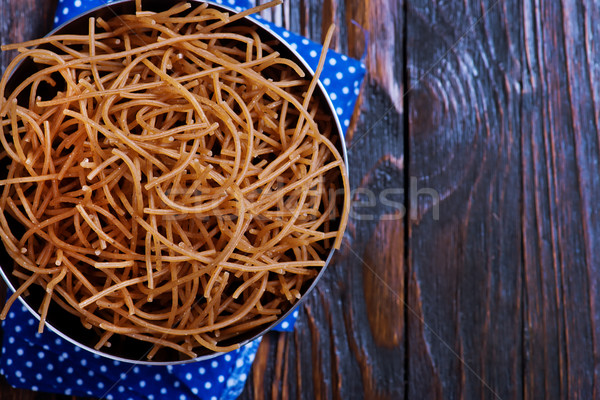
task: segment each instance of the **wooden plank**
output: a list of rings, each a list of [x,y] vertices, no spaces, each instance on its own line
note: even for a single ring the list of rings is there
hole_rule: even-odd
[[[58,0],[39,2],[32,0],[23,0],[19,1],[9,0],[0,0],[0,44],[6,44],[19,42],[43,36],[52,29],[54,13]],[[10,52],[0,52],[0,75],[17,52],[13,51]]]
[[[412,178],[409,185],[408,294],[408,398],[490,398],[517,399],[522,397],[523,388],[522,375],[522,260],[520,206],[520,88],[521,10],[517,1],[488,1],[434,2],[423,0],[409,0],[407,10],[407,64],[410,89],[408,96],[408,175]]]
[[[403,2],[399,0],[348,1],[330,0],[323,2],[305,0],[290,10],[288,28],[320,42],[324,30],[332,21],[337,25],[334,49],[360,59],[365,49],[366,42],[363,31],[353,21],[372,33],[369,42],[368,73],[357,108],[361,117],[353,119],[348,136],[351,186],[355,190],[354,201],[355,208],[342,249],[316,289],[308,298],[293,333],[269,334],[262,344],[242,399],[328,399],[369,398],[396,399],[405,397],[404,308],[404,225],[402,217],[404,180],[403,157],[404,152],[402,86],[403,54],[402,40],[396,40],[404,22]]]
[[[522,130],[523,209],[524,266],[525,272],[525,341],[524,380],[525,398],[599,398],[599,337],[598,326],[600,307],[599,283],[600,221],[595,207],[600,198],[599,171],[598,89],[600,45],[592,37],[600,33],[596,20],[600,14],[597,5],[589,1],[547,2],[534,0],[523,2],[524,21]]]

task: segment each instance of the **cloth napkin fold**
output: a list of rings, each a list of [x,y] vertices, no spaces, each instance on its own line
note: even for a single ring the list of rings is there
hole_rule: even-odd
[[[42,334],[37,333],[37,321],[26,308],[17,302],[2,325],[4,331],[2,353],[0,357],[0,372],[13,387],[78,396],[90,396],[110,400],[174,399],[231,400],[237,398],[242,391],[260,342],[260,338],[236,350],[206,361],[172,366],[153,366],[125,363],[102,357],[84,350],[64,340],[47,328]],[[339,117],[344,135],[349,124],[365,71],[363,63],[329,50],[326,64],[320,78],[325,87]],[[315,70],[323,46],[266,21],[258,16],[253,18],[266,25],[288,42],[307,62]],[[112,0],[59,0],[54,24],[58,26],[90,9],[112,2]],[[241,11],[252,6],[248,0],[214,0],[214,4],[222,4]],[[292,315],[278,325],[274,330],[291,331],[298,315],[297,309]]]

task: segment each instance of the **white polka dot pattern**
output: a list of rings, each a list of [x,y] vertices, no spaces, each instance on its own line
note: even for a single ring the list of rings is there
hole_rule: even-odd
[[[2,355],[0,359],[0,371],[12,386],[78,396],[89,396],[113,400],[152,400],[156,398],[230,400],[237,398],[242,391],[261,339],[250,343],[237,350],[207,361],[168,367],[154,366],[137,366],[106,359],[82,350],[47,330],[42,334],[37,334],[37,322],[24,307],[15,307],[3,323],[4,331]],[[343,134],[349,125],[365,71],[364,64],[329,50],[327,60],[320,79],[330,98],[341,123]],[[322,46],[255,17],[287,41],[307,62],[315,70],[317,65]],[[58,26],[79,14],[96,7],[112,2],[112,0],[59,0],[54,24]],[[292,331],[299,311],[295,310],[274,329],[282,331]],[[213,0],[217,3],[233,6],[238,10],[249,7],[249,0]]]
[[[77,356],[69,357],[75,352],[75,347],[48,330],[41,335],[36,335],[37,323],[29,324],[29,321],[34,319],[24,307],[13,311],[2,324],[4,331],[4,356],[0,357],[0,371],[7,379],[10,384],[16,387],[81,396],[90,396],[109,399],[126,399],[137,400],[154,398],[156,393],[161,393],[161,398],[197,399],[199,394],[213,396],[227,400],[237,397],[228,397],[224,394],[241,392],[259,344],[259,339],[235,351],[208,361],[168,367],[135,365],[95,357],[90,353],[81,350]],[[226,377],[233,379],[228,386]],[[53,344],[47,346],[48,350],[42,350],[47,343]],[[17,325],[21,327],[18,335],[16,329]]]

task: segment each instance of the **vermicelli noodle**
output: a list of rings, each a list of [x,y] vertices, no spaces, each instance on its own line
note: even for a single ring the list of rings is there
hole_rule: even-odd
[[[299,65],[274,50],[276,43],[264,39],[254,26],[235,22],[252,11],[230,16],[204,4],[194,8],[186,2],[161,13],[142,11],[136,1],[137,13],[104,20],[90,18],[88,35],[57,35],[3,48],[20,50],[0,82],[0,136],[7,173],[0,181],[0,235],[7,252],[16,262],[13,273],[21,285],[8,301],[0,317],[4,318],[13,302],[34,284],[46,290],[40,308],[40,332],[44,327],[51,301],[80,318],[83,325],[98,332],[97,348],[109,346],[120,334],[152,345],[148,359],[166,346],[188,357],[196,357],[199,348],[226,352],[237,345],[220,345],[258,327],[272,323],[298,300],[323,266],[330,246],[339,246],[348,213],[348,196],[336,196],[348,189],[345,167],[335,143],[334,124],[327,105],[313,92],[326,57],[324,50],[314,79],[307,79]],[[24,59],[33,60],[38,69],[12,90],[6,89],[11,74]],[[332,34],[330,30],[324,44],[327,49]]]

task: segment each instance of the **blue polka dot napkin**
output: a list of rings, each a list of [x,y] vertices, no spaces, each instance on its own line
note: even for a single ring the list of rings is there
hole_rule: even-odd
[[[3,324],[4,333],[2,355],[0,359],[0,371],[12,386],[39,391],[62,393],[67,395],[90,396],[108,399],[203,399],[210,400],[234,399],[241,393],[260,341],[256,340],[236,350],[210,360],[175,366],[154,366],[130,364],[108,359],[81,349],[62,339],[48,329],[41,334],[37,333],[38,322],[23,305],[16,303]]]
[[[16,302],[2,325],[4,333],[2,353],[0,357],[0,372],[12,386],[39,391],[81,396],[89,396],[112,400],[173,399],[232,400],[238,397],[243,388],[260,342],[260,338],[236,350],[209,360],[174,366],[153,366],[125,363],[102,357],[81,349],[62,339],[47,328],[42,334],[37,333],[37,320],[33,318],[26,308]],[[348,126],[365,72],[365,66],[360,62],[329,50],[326,64],[320,79],[326,88],[341,122],[344,133]],[[255,19],[266,25],[283,38],[315,69],[322,49],[320,45],[266,21],[256,15]],[[85,11],[112,2],[111,0],[60,0],[54,22],[58,26]],[[215,0],[215,4],[222,4],[240,11],[251,6],[248,0]],[[291,331],[298,315],[296,310],[292,315],[278,325],[274,330]]]

